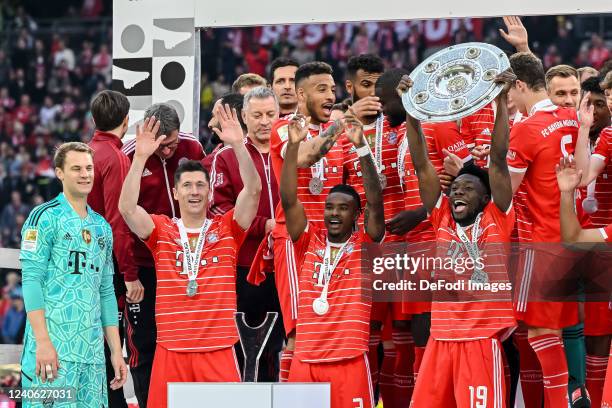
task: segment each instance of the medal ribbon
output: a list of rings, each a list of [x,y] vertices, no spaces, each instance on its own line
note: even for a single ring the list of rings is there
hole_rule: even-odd
[[[212,223],[211,219],[206,219],[201,228],[198,237],[195,248],[195,253],[192,253],[189,242],[185,226],[181,218],[176,223],[178,227],[182,247],[184,256],[183,267],[183,272],[187,273],[189,282],[195,281],[198,274],[200,260],[201,260],[202,251],[205,241],[206,234]]]
[[[473,225],[472,232],[472,240],[470,241],[467,236],[463,227],[456,223],[456,232],[462,242],[470,257],[475,263],[479,257],[479,251],[477,242],[479,231],[479,225],[482,217],[482,213],[479,213]]]
[[[375,158],[374,162],[375,168],[378,174],[382,174],[382,150],[383,128],[384,116],[380,114],[376,120],[375,130],[376,128],[375,143],[375,150],[373,153],[369,143],[368,143],[366,139],[366,145],[371,155]]]
[[[404,186],[405,166],[405,158],[408,151],[409,146],[407,133],[405,133],[404,137],[399,147],[398,157],[397,162],[398,173],[400,180],[400,185],[403,191]]]
[[[312,178],[317,178],[322,181],[324,180],[324,159],[322,158],[310,167],[312,176]],[[323,130],[323,126],[321,125],[320,124],[318,136],[320,136]],[[307,136],[307,140],[309,140],[313,137],[310,135],[310,131],[309,129]]]
[[[321,273],[323,277],[324,284],[320,299],[327,300],[327,296],[329,285],[331,278],[341,259],[344,253],[347,244],[351,241],[350,237],[339,249],[333,262],[331,265],[331,243],[326,239],[326,250],[325,248],[323,263],[321,267]]]

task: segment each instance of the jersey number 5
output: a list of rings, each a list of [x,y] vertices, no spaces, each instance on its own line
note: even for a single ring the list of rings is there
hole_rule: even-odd
[[[569,134],[563,136],[560,141],[560,146],[563,157],[568,157],[569,155],[568,150],[567,152],[566,146],[570,145],[571,147],[572,143],[572,136],[573,135]]]

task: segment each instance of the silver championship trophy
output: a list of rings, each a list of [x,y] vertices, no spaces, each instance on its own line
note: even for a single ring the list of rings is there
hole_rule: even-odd
[[[244,365],[242,379],[243,382],[257,382],[259,367],[259,361],[265,347],[272,332],[278,316],[278,312],[267,312],[266,317],[260,325],[256,327],[249,326],[246,322],[244,312],[236,312],[235,319],[240,339],[240,342],[244,357]]]
[[[457,120],[476,112],[492,101],[502,91],[502,86],[493,82],[496,76],[510,67],[509,59],[503,51],[490,44],[473,42],[451,46],[432,55],[415,68],[409,76],[415,84],[402,98],[403,106],[409,114],[420,121],[435,122],[444,122]]]

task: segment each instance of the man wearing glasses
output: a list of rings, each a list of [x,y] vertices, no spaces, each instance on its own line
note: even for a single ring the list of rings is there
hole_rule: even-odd
[[[180,217],[178,203],[173,199],[172,192],[174,185],[174,174],[179,164],[187,160],[201,160],[205,156],[199,140],[190,134],[179,132],[180,120],[176,111],[170,104],[161,103],[153,105],[146,110],[144,120],[153,116],[161,122],[157,136],[162,135],[166,137],[154,154],[147,159],[141,180],[138,204],[149,213],[165,215],[169,217]],[[134,380],[135,393],[140,407],[146,408],[152,364],[155,351],[156,330],[154,312],[156,281],[154,262],[149,250],[140,239],[134,239],[134,257],[139,270],[139,279],[144,289],[144,299],[139,303],[126,304],[128,350],[130,370]],[[133,160],[135,149],[135,139],[126,143],[122,150]]]

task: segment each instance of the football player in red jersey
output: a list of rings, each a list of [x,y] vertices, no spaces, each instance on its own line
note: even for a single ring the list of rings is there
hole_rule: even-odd
[[[610,126],[610,111],[607,106],[604,92],[600,87],[599,81],[594,77],[584,82],[585,93],[580,104],[580,126],[575,155],[576,167],[582,174],[579,186],[587,189],[586,197],[582,203],[582,209],[591,216],[588,227],[604,228],[612,222],[612,152],[612,126]],[[585,303],[584,331],[586,338],[586,386],[589,392],[592,406],[600,406],[603,385],[603,368],[607,363],[609,345],[612,326],[609,316],[611,312],[608,302],[590,302]],[[596,254],[591,255],[592,268],[601,269],[601,263],[610,261]]]
[[[598,243],[603,242],[612,243],[612,223],[602,227],[590,229],[583,229],[574,210],[575,200],[575,191],[583,177],[582,170],[576,170],[576,163],[569,158],[564,157],[556,167],[558,185],[561,192],[560,211],[560,222],[561,234],[564,242],[573,243]],[[587,385],[591,398],[591,406],[612,407],[612,344],[610,344],[610,336],[601,336],[607,338],[607,349],[601,345],[598,356],[592,356],[590,361],[592,374],[587,371]],[[612,314],[609,309],[603,313],[608,331],[612,326]],[[607,372],[604,385],[604,372],[607,364]],[[600,264],[600,273],[606,273],[606,269],[602,269]],[[608,262],[606,267],[609,274],[610,263]],[[588,359],[587,368],[589,363]]]
[[[306,139],[299,145],[298,160],[298,193],[310,221],[322,226],[326,195],[334,185],[342,183],[343,175],[343,155],[341,145],[335,143],[343,130],[342,124],[329,121],[335,98],[335,85],[332,68],[328,64],[321,62],[310,62],[299,67],[295,74],[295,83],[298,100],[298,113],[310,118],[309,133]],[[265,276],[266,263],[261,261],[267,253],[267,258],[273,253],[275,280],[280,302],[287,343],[281,358],[280,381],[286,381],[292,359],[294,342],[295,322],[297,315],[297,274],[298,270],[291,240],[287,233],[284,214],[281,206],[277,206],[275,219],[277,223],[270,236],[271,240],[266,237],[260,245],[248,277],[249,282],[259,284]],[[270,143],[270,155],[275,176],[280,178],[288,141],[288,117],[276,121],[272,128]]]
[[[451,183],[449,197],[443,194],[438,174],[428,158],[426,141],[418,121],[408,115],[406,124],[409,149],[418,178],[421,198],[430,216],[442,253],[446,254],[449,248],[457,247],[476,263],[484,258],[482,267],[474,266],[469,282],[491,282],[509,284],[505,255],[499,251],[509,239],[514,223],[514,211],[512,207],[512,191],[506,159],[508,142],[507,91],[515,76],[507,71],[496,79],[507,86],[497,99],[497,114],[493,133],[489,173],[472,164],[461,170],[457,178]],[[431,338],[427,346],[413,395],[411,407],[431,406],[458,407],[505,407],[506,403],[501,342],[516,325],[513,313],[511,293],[475,296],[473,301],[464,301],[473,297],[467,285],[468,297],[458,301],[436,301],[436,294],[432,306]],[[463,279],[458,271],[435,270],[438,279],[444,278],[453,282]],[[412,85],[412,80],[406,75],[398,87],[398,94],[406,93]]]
[[[325,199],[324,224],[317,224],[310,221],[298,194],[298,155],[301,143],[308,135],[307,120],[299,115],[290,120],[288,132],[288,141],[281,179],[281,202],[285,212],[287,231],[294,244],[296,257],[301,268],[299,275],[299,311],[296,330],[295,353],[289,376],[290,382],[331,382],[331,408],[359,407],[373,408],[373,395],[367,357],[367,351],[371,303],[362,282],[361,252],[363,243],[382,241],[385,234],[384,211],[381,186],[371,153],[364,140],[362,124],[349,113],[346,117],[346,135],[356,147],[364,177],[364,187],[367,201],[364,219],[364,228],[355,229],[360,213],[361,204],[359,196],[351,186],[340,184],[333,187]]]
[[[148,403],[148,407],[167,407],[167,382],[228,382],[241,381],[233,347],[239,338],[233,316],[236,310],[236,253],[256,215],[261,189],[261,180],[244,143],[242,130],[235,111],[226,105],[219,106],[216,113],[222,129],[214,128],[222,141],[233,148],[239,163],[239,170],[244,186],[236,201],[235,209],[212,219],[207,218],[210,180],[204,167],[198,161],[186,161],[177,168],[173,193],[181,211],[181,218],[171,218],[165,215],[150,214],[138,205],[141,178],[146,161],[159,147],[166,136],[155,137],[159,126],[153,117],[145,121],[142,129],[138,129],[134,157],[120,196],[119,209],[130,229],[147,244],[154,257],[157,282],[156,302],[157,346],[154,359]]]
[[[403,138],[404,131],[403,126],[404,114],[399,122],[392,124],[382,111],[381,95],[374,95],[380,79],[394,74],[390,72],[383,73],[385,65],[379,56],[364,54],[348,60],[346,87],[352,98],[350,110],[364,125],[364,137],[371,150],[379,177],[384,181],[382,187],[386,221],[388,222],[405,209],[401,174],[398,164],[398,149]],[[380,342],[383,322],[393,320],[392,341],[382,342],[388,356],[383,359],[381,375],[390,376],[392,380],[380,381],[380,393],[385,405],[391,408],[409,405],[413,387],[412,368],[414,360],[414,345],[410,331],[409,316],[401,312],[401,302],[374,302],[373,307],[368,356],[374,388],[379,382],[378,346]],[[360,161],[353,144],[347,139],[342,139],[344,159],[345,183],[354,187],[360,196],[362,205],[365,205],[365,193],[363,185],[363,173],[360,167]],[[400,242],[404,240],[402,234],[387,234],[386,242]],[[391,92],[395,92],[396,83],[389,87]],[[389,357],[393,348],[395,357],[392,361]],[[392,319],[387,319],[387,313],[392,313]]]
[[[526,215],[531,223],[531,230],[525,234],[519,228],[519,241],[523,243],[530,240],[538,246],[520,252],[516,306],[518,319],[523,321],[528,333],[527,339],[516,338],[521,358],[522,384],[527,406],[540,408],[543,396],[546,406],[554,407],[568,404],[568,369],[560,330],[578,324],[578,310],[576,302],[549,302],[533,296],[554,284],[555,280],[550,278],[551,266],[555,262],[555,276],[567,276],[575,262],[575,255],[562,249],[559,222],[559,192],[553,168],[561,156],[568,156],[574,152],[578,130],[578,122],[575,109],[555,106],[549,98],[545,88],[545,76],[542,63],[534,54],[521,52],[510,56],[511,67],[518,78],[510,89],[510,96],[520,112],[529,117],[511,127],[508,161],[514,193],[522,183],[525,190]],[[536,373],[530,379],[526,376]]]

